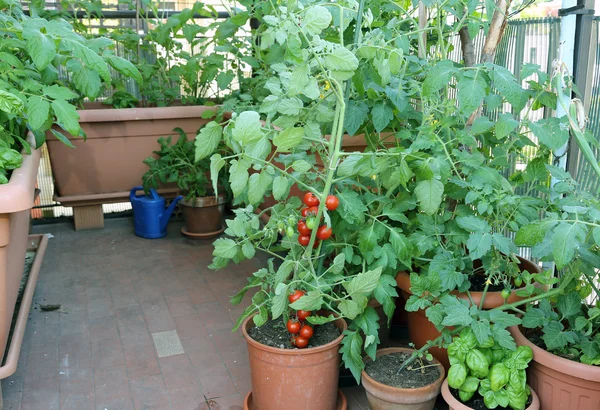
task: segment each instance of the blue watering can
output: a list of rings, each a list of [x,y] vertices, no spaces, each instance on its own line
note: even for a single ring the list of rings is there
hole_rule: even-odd
[[[134,216],[135,235],[150,239],[161,238],[167,235],[166,227],[170,217],[176,205],[183,197],[178,195],[173,201],[169,207],[165,210],[165,199],[157,194],[154,189],[149,189],[150,195],[140,195],[136,196],[137,191],[143,190],[142,186],[136,186],[130,190],[130,201],[132,205]]]

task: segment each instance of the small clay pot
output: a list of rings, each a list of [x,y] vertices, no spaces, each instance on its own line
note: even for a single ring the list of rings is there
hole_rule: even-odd
[[[223,223],[222,223],[226,197],[223,193],[218,196],[196,198],[194,201],[180,201],[185,225],[182,229],[182,233],[188,237],[197,238],[208,238],[213,237],[223,232]]]
[[[437,396],[439,395],[442,383],[445,377],[445,372],[443,366],[439,365],[440,377],[432,384],[418,388],[399,388],[386,385],[379,382],[370,377],[363,369],[361,379],[367,395],[367,399],[371,410],[430,410],[434,408]],[[377,350],[376,357],[399,352],[412,354],[414,349],[398,347],[388,348]],[[440,364],[440,362],[434,359],[435,363]],[[365,361],[371,360],[367,357]]]
[[[251,316],[245,320],[242,326],[242,331],[247,343],[250,365],[252,385],[252,401],[254,410],[304,410],[308,409],[321,410],[336,410],[338,406],[338,377],[341,358],[339,347],[343,337],[343,333],[347,328],[346,322],[340,318],[334,322],[340,331],[340,336],[328,344],[312,348],[300,349],[282,349],[264,345],[249,337],[248,330],[255,325]]]
[[[534,356],[527,370],[529,384],[539,393],[541,407],[545,410],[561,410],[565,409],[594,410],[600,408],[600,367],[585,364],[563,358],[548,352],[529,341],[520,328],[516,326],[509,329],[513,337],[518,345],[528,346],[532,349]]]
[[[473,409],[465,405],[455,398],[449,389],[448,382],[449,381],[445,380],[442,386],[441,392],[444,399],[448,405],[450,410],[471,410]],[[531,393],[532,403],[525,410],[540,410],[540,402],[538,397],[534,389],[530,388]],[[575,410],[575,408],[568,407],[564,407],[563,410],[571,409]],[[545,406],[543,410],[546,410]]]

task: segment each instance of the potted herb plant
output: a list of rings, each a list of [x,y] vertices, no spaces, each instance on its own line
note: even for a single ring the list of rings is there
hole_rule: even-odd
[[[248,13],[240,12],[222,21],[218,21],[216,11],[199,2],[164,20],[160,18],[159,3],[148,3],[141,17],[143,23],[152,27],[144,35],[132,29],[111,29],[106,33],[115,43],[120,54],[125,55],[139,70],[131,71],[122,76],[110,77],[108,72],[77,68],[81,74],[71,79],[75,90],[89,89],[92,102],[99,97],[101,102],[84,103],[80,98],[78,113],[87,141],[70,138],[71,144],[77,148],[77,155],[59,143],[57,139],[50,137],[48,145],[56,191],[56,200],[67,206],[75,206],[75,214],[87,212],[102,214],[101,203],[126,201],[128,189],[139,184],[145,171],[143,161],[148,154],[158,148],[156,142],[159,136],[176,136],[175,128],[181,128],[191,140],[197,135],[198,130],[217,114],[216,104],[223,101],[223,95],[230,94],[237,76],[244,85],[243,70],[248,66],[239,50],[246,44],[246,36],[236,34],[247,21]],[[133,87],[129,78],[135,78],[138,84],[139,99],[127,91]],[[112,95],[103,102],[100,98],[108,89]],[[96,42],[95,35],[86,34],[90,42]],[[209,38],[206,34],[213,31],[215,36]],[[205,18],[198,22],[197,14]]]
[[[223,220],[226,198],[227,180],[222,178],[219,187],[221,192],[217,193],[217,189],[211,186],[209,176],[209,160],[205,157],[215,152],[224,152],[219,146],[221,130],[221,126],[214,121],[202,129],[195,140],[189,141],[186,134],[182,129],[176,129],[181,136],[172,144],[172,137],[158,138],[160,149],[154,152],[154,156],[149,157],[143,162],[150,168],[143,176],[143,185],[146,190],[163,186],[169,183],[175,183],[184,198],[180,203],[185,224],[182,230],[183,235],[193,238],[208,238],[213,237],[224,231]],[[211,141],[217,142],[214,146]]]
[[[44,144],[46,131],[53,127],[51,132],[63,143],[69,143],[64,133],[81,134],[76,108],[71,102],[78,94],[58,81],[58,67],[63,63],[69,73],[75,75],[71,68],[83,62],[92,62],[98,66],[105,67],[112,62],[117,69],[128,67],[128,63],[104,50],[102,39],[93,45],[74,33],[72,27],[64,20],[48,20],[36,16],[39,11],[32,5],[32,18],[24,14],[20,1],[2,0],[0,4],[0,56],[0,266],[0,280],[3,284],[0,311],[0,353],[4,354],[6,347],[18,292],[21,282],[28,241],[30,214],[34,201],[34,194],[40,158],[40,147]],[[87,89],[82,93],[87,96]]]
[[[514,410],[521,410],[525,409],[536,410],[541,407],[536,393],[527,386],[526,369],[533,356],[532,350],[526,346],[520,346],[513,351],[501,346],[491,336],[484,343],[480,343],[471,329],[465,329],[456,337],[448,347],[450,360],[452,364],[442,390],[443,396],[451,410],[510,408]]]

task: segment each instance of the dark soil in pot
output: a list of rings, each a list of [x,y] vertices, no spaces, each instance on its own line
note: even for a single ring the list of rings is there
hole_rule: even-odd
[[[256,341],[264,345],[285,349],[297,349],[291,343],[291,336],[286,327],[282,319],[268,320],[262,327],[253,327],[247,331],[249,336]],[[321,325],[317,325],[313,326],[314,330],[314,335],[310,340],[307,348],[322,346],[331,342],[340,336],[340,330],[331,322]]]
[[[470,291],[476,291],[480,292],[484,291],[485,287],[485,283],[488,277],[482,274],[483,275],[472,275],[468,278],[471,284]],[[488,292],[501,292],[505,287],[503,283],[496,284],[492,283],[488,288]]]
[[[426,386],[434,383],[440,376],[440,371],[438,366],[426,360],[423,360],[423,367],[417,360],[398,374],[398,370],[402,365],[411,355],[406,353],[398,352],[379,356],[376,361],[367,361],[365,368],[365,372],[376,381],[389,386],[400,388],[417,388]]]
[[[483,397],[476,392],[472,398],[468,401],[463,403],[458,397],[458,391],[454,389],[450,388],[450,391],[455,398],[466,406],[474,410],[488,410],[484,403]],[[528,399],[527,403],[525,407],[527,409],[532,403],[532,396],[530,395]],[[510,407],[505,407],[499,406],[495,409],[510,409]]]

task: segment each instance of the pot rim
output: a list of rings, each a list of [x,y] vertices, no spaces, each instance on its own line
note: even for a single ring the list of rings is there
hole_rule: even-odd
[[[221,193],[217,196],[199,197],[189,201],[182,199],[180,202],[181,205],[193,208],[200,208],[216,206],[222,205],[226,203],[226,197],[224,193]]]
[[[455,410],[464,410],[471,409],[454,397],[449,389],[447,378],[443,383],[441,391],[443,397],[447,404]],[[540,409],[540,405],[539,398],[534,390],[529,385],[531,393],[532,401],[529,407],[526,408],[526,410],[536,410]]]
[[[557,372],[567,374],[576,378],[596,382],[600,381],[600,367],[586,364],[566,359],[549,352],[534,344],[524,335],[519,326],[513,326],[508,328],[518,345],[522,345],[529,346],[532,350],[534,355],[533,360],[538,363],[551,369]]]
[[[433,362],[439,364],[440,376],[433,383],[417,388],[400,388],[387,385],[377,381],[368,375],[364,369],[362,370],[361,377],[362,380],[366,379],[371,384],[381,390],[386,390],[388,394],[401,394],[408,393],[413,394],[424,393],[431,389],[432,386],[441,385],[445,378],[445,369],[441,362],[434,357]],[[398,352],[413,353],[415,349],[404,347],[390,347],[386,348],[378,349],[376,355],[377,357]],[[363,361],[371,361],[371,359],[368,355],[363,358]]]
[[[316,347],[304,349],[285,349],[264,345],[251,338],[247,331],[248,327],[256,313],[243,320],[242,328],[242,332],[246,342],[259,349],[267,352],[282,355],[301,355],[316,354],[330,349],[340,344],[344,336],[344,332],[347,328],[347,323],[343,318],[339,318],[334,321],[334,323],[341,323],[341,328],[338,326],[341,332],[340,336],[327,344]]]

